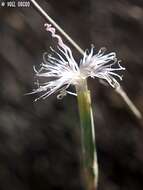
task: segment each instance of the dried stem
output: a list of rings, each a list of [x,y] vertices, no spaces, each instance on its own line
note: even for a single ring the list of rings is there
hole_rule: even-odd
[[[142,119],[142,116],[140,112],[129,98],[125,91],[123,90],[121,86],[115,89],[115,90],[123,99],[126,103],[130,109],[138,119]]]
[[[63,29],[48,15],[40,6],[35,0],[31,0],[31,2],[32,2],[34,6],[43,17],[47,20],[61,33],[74,47],[83,55],[84,55],[84,52],[77,44]]]
[[[84,55],[84,53],[83,49],[81,49],[79,45],[64,31],[49,15],[45,12],[35,0],[30,0],[33,5],[43,17],[47,20],[62,34],[76,49],[83,55]],[[116,92],[121,96],[124,101],[128,106],[132,112],[137,118],[138,119],[142,119],[142,115],[138,109],[131,100],[126,93],[122,87],[118,88],[115,88],[115,92]]]

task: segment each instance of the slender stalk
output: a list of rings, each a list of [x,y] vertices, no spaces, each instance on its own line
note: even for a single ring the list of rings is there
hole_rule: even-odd
[[[88,190],[95,190],[97,186],[98,180],[98,167],[96,150],[95,143],[95,131],[94,126],[93,115],[91,105],[90,91],[88,90],[87,83],[86,79],[81,79],[80,83],[76,87],[76,88],[78,103],[80,117],[81,127],[82,149],[83,153],[83,165],[85,173],[85,179],[87,187]]]
[[[74,47],[83,55],[84,55],[84,51],[78,46],[80,45],[77,45],[77,44],[64,30],[51,18],[40,6],[35,0],[31,0],[31,2],[32,2],[34,6],[43,17],[47,20],[61,33]]]
[[[125,91],[123,90],[121,86],[115,89],[117,93],[121,96],[129,107],[132,112],[133,114],[134,112],[134,114],[138,119],[142,119],[142,116],[140,112],[129,98]]]
[[[67,33],[53,20],[42,8],[35,0],[30,0],[33,5],[40,14],[54,26],[68,41],[83,55],[84,55],[84,51],[80,47]],[[122,87],[118,89],[116,88],[115,87],[115,92],[119,94],[123,100],[128,106],[132,112],[137,118],[138,119],[142,119],[142,115],[138,109],[131,100],[126,93]]]

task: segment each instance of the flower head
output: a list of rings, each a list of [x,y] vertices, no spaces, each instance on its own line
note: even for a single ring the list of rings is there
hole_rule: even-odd
[[[71,49],[68,46],[64,44],[61,37],[55,33],[55,28],[54,28],[49,24],[45,24],[46,30],[52,33],[52,37],[57,39],[58,43],[57,47],[59,51],[58,52],[54,50],[51,47],[51,49],[54,54],[54,56],[49,54],[47,60],[45,57],[47,53],[46,52],[43,56],[43,63],[41,64],[41,68],[38,70],[34,69],[36,76],[38,80],[37,85],[38,83],[38,88],[32,91],[34,92],[31,93],[43,93],[40,97],[35,100],[37,100],[41,98],[46,98],[52,94],[59,92],[58,98],[64,97],[67,93],[75,95],[77,94],[70,92],[67,90],[70,85],[78,85],[81,79],[85,79],[89,77],[95,78],[95,77],[106,80],[113,88],[115,88],[119,86],[119,84],[116,78],[123,79],[120,75],[115,72],[126,69],[124,68],[120,65],[120,61],[117,60],[115,51],[107,54],[105,54],[105,49],[101,48],[97,54],[94,53],[94,46],[91,47],[91,49],[90,53],[85,52],[83,57],[81,60],[79,66],[73,57]],[[43,77],[49,80],[45,82],[40,84],[39,79]]]

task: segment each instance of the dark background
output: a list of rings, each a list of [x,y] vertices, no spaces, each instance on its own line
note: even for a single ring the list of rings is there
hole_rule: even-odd
[[[67,96],[62,100],[57,100],[55,94],[47,99],[33,103],[37,95],[27,96],[23,96],[34,88],[34,78],[33,65],[39,65],[42,61],[42,55],[45,51],[49,51],[49,47],[54,43],[50,35],[44,29],[45,20],[30,5],[30,8],[0,8],[0,190],[83,190],[84,188],[80,173],[80,132],[79,121],[76,98],[72,96]],[[90,48],[90,44],[95,44],[97,50],[104,46],[110,51],[115,51],[120,59],[122,59],[122,66],[126,67],[124,74],[124,79],[121,84],[135,104],[143,114],[143,42],[143,0],[137,0],[49,0],[45,1],[39,0],[40,4],[83,49]],[[138,120],[130,111],[120,97],[111,89],[99,84],[98,80],[89,80],[89,86],[92,93],[92,97],[96,134],[97,148],[100,171],[99,176],[99,190],[139,190],[143,189],[143,122]],[[70,45],[76,58],[80,59],[80,54]]]

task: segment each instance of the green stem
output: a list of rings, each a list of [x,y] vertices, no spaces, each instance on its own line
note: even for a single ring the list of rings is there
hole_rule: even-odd
[[[83,158],[83,162],[85,174],[86,181],[87,187],[88,190],[95,190],[96,186],[97,186],[98,176],[98,168],[96,152],[95,143],[95,132],[94,128],[93,115],[91,106],[91,102],[90,91],[89,91],[87,86],[87,82],[85,79],[81,79],[81,80],[77,86],[76,87],[77,96],[79,109],[80,118],[81,126],[81,134],[82,142]]]

